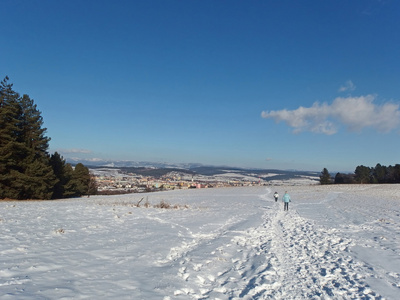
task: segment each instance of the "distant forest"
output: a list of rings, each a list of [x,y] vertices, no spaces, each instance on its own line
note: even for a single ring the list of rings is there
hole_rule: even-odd
[[[320,178],[321,184],[328,184],[332,183],[339,184],[352,184],[356,183],[363,184],[369,183],[373,184],[380,183],[400,183],[400,164],[396,164],[395,166],[384,166],[378,163],[375,167],[367,167],[362,165],[356,167],[354,174],[337,173],[333,179],[325,167],[321,173]]]
[[[18,200],[35,199],[42,200],[75,197],[96,193],[96,183],[89,173],[89,169],[82,164],[77,164],[74,168],[69,164],[56,152],[50,156],[48,152],[50,138],[45,135],[47,129],[43,127],[43,119],[33,100],[26,93],[22,96],[13,90],[13,85],[8,82],[10,78],[6,77],[0,84],[0,199],[14,199]]]

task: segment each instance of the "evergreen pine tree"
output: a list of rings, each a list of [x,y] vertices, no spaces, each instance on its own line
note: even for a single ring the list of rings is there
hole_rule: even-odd
[[[385,183],[386,177],[385,179],[386,175],[387,171],[386,172],[386,167],[378,163],[373,170],[373,182],[376,183]]]
[[[59,153],[55,152],[50,158],[50,163],[52,167],[54,173],[58,181],[54,186],[54,191],[53,198],[56,199],[62,198],[75,197],[80,196],[84,194],[95,194],[97,191],[96,182],[95,184],[94,178],[92,179],[87,168],[82,165],[84,164],[79,164],[73,169],[70,164],[66,164],[65,160],[63,158]],[[89,173],[89,181],[86,179]]]
[[[65,163],[64,169],[65,183],[63,183],[63,197],[66,198],[81,196],[80,195],[78,191],[78,186],[77,182],[74,177],[74,170],[71,165],[67,163],[66,165]]]
[[[54,185],[57,181],[53,171],[47,160],[43,160],[39,158],[29,163],[25,171],[25,175],[23,189],[24,193],[23,198],[26,199],[41,199],[43,200],[52,198]]]
[[[12,84],[8,83],[8,76],[0,83],[0,198],[6,198],[21,199],[22,195],[21,194],[20,186],[23,179],[23,171],[19,163],[26,155],[26,149],[22,141],[22,131],[20,126],[22,117],[22,109],[18,102],[19,96],[12,88]]]
[[[394,167],[394,175],[395,183],[400,183],[400,164],[396,164]]]
[[[78,163],[75,167],[73,175],[73,181],[75,182],[79,196],[84,195],[88,195],[89,191],[90,177],[89,169],[82,164],[83,163]]]
[[[357,183],[365,184],[366,183],[370,183],[371,179],[371,169],[368,167],[361,165],[362,166],[357,166],[355,172],[355,179]]]
[[[98,191],[98,187],[95,177],[91,172],[90,174],[90,179],[88,189],[88,196],[91,195],[96,195]]]
[[[24,198],[43,199],[50,199],[52,196],[54,186],[57,181],[49,162],[48,147],[49,138],[45,136],[46,128],[43,128],[43,120],[33,100],[27,95],[23,95],[20,101],[23,113],[21,123],[22,138],[25,143],[27,153],[25,158],[21,163],[24,170],[26,183],[29,188],[29,192],[25,194]]]
[[[320,178],[320,183],[324,185],[326,184],[330,184],[332,182],[331,180],[331,176],[326,168],[325,167],[321,173]]]
[[[21,98],[18,93],[14,92],[12,88],[12,84],[8,84],[8,76],[1,82],[0,89],[0,198],[29,199],[49,199],[52,193],[53,187],[56,181],[53,171],[49,164],[49,158],[47,152],[49,139],[44,134],[46,129],[42,128],[43,122],[39,112],[31,99],[26,94]]]
[[[50,156],[50,164],[57,179],[57,181],[54,186],[52,198],[55,199],[60,199],[65,197],[64,194],[64,189],[67,182],[66,172],[65,167],[65,161],[62,157],[58,152],[56,152]]]
[[[44,135],[48,128],[43,128],[43,119],[39,110],[34,102],[29,96],[24,94],[20,101],[22,109],[23,115],[21,126],[23,138],[29,148],[33,150],[35,158],[40,157],[47,154],[50,138]]]

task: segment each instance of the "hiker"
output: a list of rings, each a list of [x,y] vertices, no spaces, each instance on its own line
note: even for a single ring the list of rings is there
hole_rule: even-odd
[[[276,192],[275,191],[274,196],[275,201],[276,203],[279,197],[279,194]]]
[[[291,203],[291,200],[290,195],[286,192],[288,191],[286,191],[282,199],[282,200],[284,203],[284,211],[288,211],[289,203],[290,201]]]

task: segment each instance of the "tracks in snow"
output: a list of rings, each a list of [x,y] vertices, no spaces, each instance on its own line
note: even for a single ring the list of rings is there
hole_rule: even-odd
[[[299,216],[296,211],[283,212],[281,206],[276,204],[272,210],[266,210],[262,224],[257,227],[239,231],[227,226],[224,231],[204,243],[193,242],[189,251],[182,253],[178,260],[179,264],[178,276],[183,282],[182,287],[175,290],[173,296],[168,296],[163,299],[260,299],[382,299],[379,295],[373,292],[364,281],[364,277],[368,272],[363,264],[354,260],[347,252],[353,241],[340,237],[333,229],[317,228],[314,224]],[[209,258],[204,262],[204,256]]]
[[[302,218],[295,211],[287,214],[279,211],[272,220],[271,226],[275,234],[271,249],[271,255],[272,265],[278,266],[277,271],[277,280],[281,283],[280,288],[272,292],[272,298],[297,299],[301,298],[326,299],[332,298],[337,299],[372,299],[381,297],[368,288],[361,274],[365,274],[365,270],[361,271],[362,264],[353,260],[348,254],[348,249],[352,242],[351,240],[342,238],[336,235],[335,231],[322,228],[317,228],[311,223]]]

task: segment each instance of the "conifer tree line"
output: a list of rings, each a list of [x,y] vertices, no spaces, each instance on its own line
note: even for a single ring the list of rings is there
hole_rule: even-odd
[[[354,174],[337,173],[334,179],[333,179],[326,168],[323,169],[320,176],[320,184],[328,184],[332,183],[339,184],[352,184],[356,183],[365,184],[369,183],[373,184],[380,183],[400,183],[400,164],[385,166],[378,163],[375,167],[368,167],[361,165],[356,167]]]
[[[43,126],[43,119],[33,100],[26,94],[21,96],[13,90],[13,86],[6,76],[0,85],[0,199],[8,198],[21,200],[30,199],[55,199],[94,194],[96,190],[95,183],[87,168],[82,164],[77,164],[74,168],[69,164],[56,152],[50,156],[48,152],[50,138],[46,136],[46,130]]]

